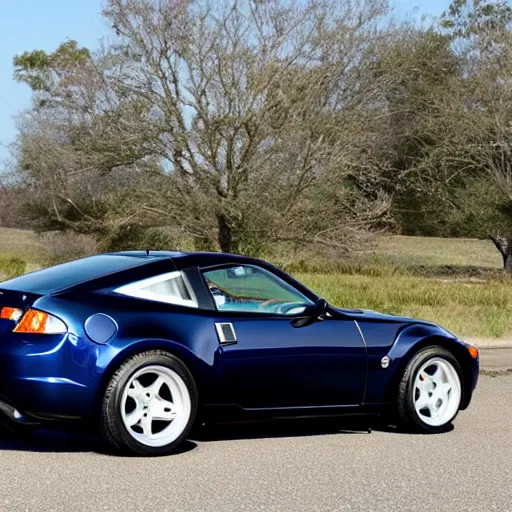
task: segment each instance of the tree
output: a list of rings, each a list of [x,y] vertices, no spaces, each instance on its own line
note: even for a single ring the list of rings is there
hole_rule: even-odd
[[[151,106],[136,98],[120,94],[112,88],[109,79],[115,67],[108,52],[99,52],[94,56],[86,48],[81,48],[73,41],[69,41],[50,54],[40,51],[28,52],[14,59],[16,79],[27,83],[34,91],[33,108],[19,117],[18,124],[19,133],[14,148],[18,178],[25,189],[25,209],[31,213],[34,227],[39,230],[73,230],[78,232],[95,234],[101,240],[115,236],[119,230],[141,226],[142,219],[137,218],[135,206],[148,182],[162,175],[156,157],[152,156],[151,138],[157,135],[147,121]]]
[[[418,27],[413,25],[401,27],[388,44],[382,47],[375,65],[375,73],[377,78],[383,75],[389,77],[383,84],[382,99],[382,113],[379,117],[378,138],[378,159],[385,163],[379,185],[393,197],[392,214],[402,233],[428,235],[437,234],[440,230],[441,209],[447,210],[442,199],[447,176],[442,168],[425,172],[424,166],[428,161],[428,155],[436,150],[438,140],[446,136],[444,113],[438,99],[452,95],[458,83],[461,64],[459,57],[452,52],[450,36],[440,33],[433,27]]]
[[[465,135],[453,139],[460,143],[452,147],[458,154],[459,172],[482,179],[493,187],[494,193],[488,197],[488,204],[494,205],[495,214],[481,218],[479,222],[502,256],[505,270],[512,271],[512,112],[512,93],[512,7],[508,1],[470,0],[455,0],[444,15],[442,25],[451,35],[466,63],[460,82],[460,97],[464,100],[448,113],[451,118],[461,121],[457,129]],[[472,205],[463,199],[458,206],[469,211]]]
[[[42,92],[47,99],[59,97],[58,90],[65,91],[61,86],[65,83],[71,84],[77,68],[91,64],[91,55],[88,49],[84,47],[80,48],[75,40],[69,40],[58,47],[55,52],[48,54],[45,51],[39,50],[28,52],[15,56],[13,60],[14,70],[14,79],[18,81],[27,83],[33,91]],[[60,99],[65,101],[65,94]]]
[[[441,20],[441,26],[450,34],[453,39],[459,38],[466,42],[478,40],[480,48],[482,46],[482,36],[486,38],[484,47],[490,48],[493,41],[494,37],[508,28],[512,20],[512,7],[508,0],[453,0],[448,9],[443,14]]]
[[[393,100],[402,105],[404,113],[398,117],[398,129],[390,130],[391,168],[397,171],[398,184],[395,188],[395,205],[413,210],[409,225],[418,228],[420,234],[441,234],[465,236],[478,234],[492,239],[502,255],[505,269],[512,270],[512,170],[511,166],[512,122],[512,53],[511,10],[508,2],[456,0],[442,18],[442,30],[421,32],[408,47],[414,50],[406,55],[417,62],[413,74],[405,73],[406,79],[401,81]],[[391,56],[396,55],[396,48],[391,46]]]
[[[46,219],[78,229],[101,230],[118,222],[159,222],[177,226],[200,246],[228,251],[247,251],[267,241],[296,241],[346,248],[382,226],[390,205],[385,192],[363,193],[379,172],[379,164],[367,154],[375,135],[367,129],[375,115],[381,85],[370,72],[377,49],[386,40],[386,0],[372,0],[359,4],[329,0],[232,0],[223,2],[180,0],[108,0],[104,13],[115,34],[114,43],[95,55],[69,41],[50,55],[35,51],[15,58],[15,76],[32,87],[36,100],[31,122],[23,128],[18,142],[20,167],[39,183],[47,183]],[[130,190],[123,188],[123,215],[111,215],[117,200],[88,202],[91,174],[102,183],[135,175],[140,178]],[[81,197],[81,205],[75,200],[74,193]]]

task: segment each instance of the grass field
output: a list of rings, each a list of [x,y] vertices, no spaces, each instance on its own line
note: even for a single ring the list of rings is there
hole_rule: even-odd
[[[333,275],[305,273],[295,276],[334,305],[349,308],[375,309],[382,312],[415,317],[436,322],[460,336],[468,338],[512,338],[512,283],[511,279],[480,282],[465,281],[460,279],[448,280],[439,280],[428,278],[401,276],[374,277],[357,275]]]
[[[432,266],[479,267],[499,269],[502,265],[501,256],[489,240],[463,239],[452,239],[428,237],[390,236],[381,238],[376,248],[375,253],[390,259],[391,261],[408,266]]]
[[[0,256],[15,256],[22,257],[28,262],[36,262],[41,261],[41,253],[46,251],[45,246],[40,238],[34,233],[30,231],[6,228],[0,228]]]
[[[394,236],[381,239],[375,248],[351,255],[348,259],[332,261],[320,260],[310,256],[303,262],[291,262],[288,269],[309,287],[335,305],[350,308],[374,309],[388,313],[417,317],[439,323],[460,336],[468,338],[512,338],[512,279],[500,273],[501,257],[490,242],[470,239],[448,239]],[[43,239],[28,231],[0,229],[0,277],[4,278],[43,266],[48,250]],[[479,269],[480,273],[476,277],[472,269]]]

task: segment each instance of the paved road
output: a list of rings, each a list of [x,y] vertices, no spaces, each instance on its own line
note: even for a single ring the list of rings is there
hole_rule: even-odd
[[[486,371],[504,371],[502,370],[512,371],[512,346],[502,346],[500,347],[494,347],[482,348],[480,349],[481,363],[481,367]]]
[[[354,426],[344,422],[293,421],[218,427],[203,434],[201,439],[189,443],[183,453],[161,459],[135,459],[104,454],[93,439],[41,430],[31,441],[25,443],[0,440],[0,511],[171,511],[349,511],[448,511],[512,511],[512,376],[489,377],[483,376],[471,408],[459,415],[451,432],[433,436],[409,435],[383,431],[349,430]]]

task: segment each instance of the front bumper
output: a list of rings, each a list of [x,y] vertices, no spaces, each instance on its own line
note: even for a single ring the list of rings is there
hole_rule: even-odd
[[[471,401],[473,394],[478,382],[479,376],[480,362],[480,358],[478,357],[474,359],[470,359],[470,371],[466,373],[466,377],[469,372],[469,379],[464,384],[464,389],[463,400],[461,404],[461,410],[465,410],[469,405]]]

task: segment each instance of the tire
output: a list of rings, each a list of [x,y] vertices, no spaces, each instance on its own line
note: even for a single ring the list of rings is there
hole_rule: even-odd
[[[463,381],[463,373],[457,360],[450,352],[439,346],[431,346],[422,350],[413,356],[406,367],[398,388],[396,407],[399,426],[406,431],[422,433],[435,433],[444,432],[448,430],[459,411],[462,399]]]
[[[184,363],[170,353],[159,350],[152,350],[132,356],[114,373],[106,389],[101,409],[100,428],[103,437],[115,450],[139,456],[154,456],[167,455],[175,452],[186,438],[194,423],[198,407],[198,391],[193,377]]]

